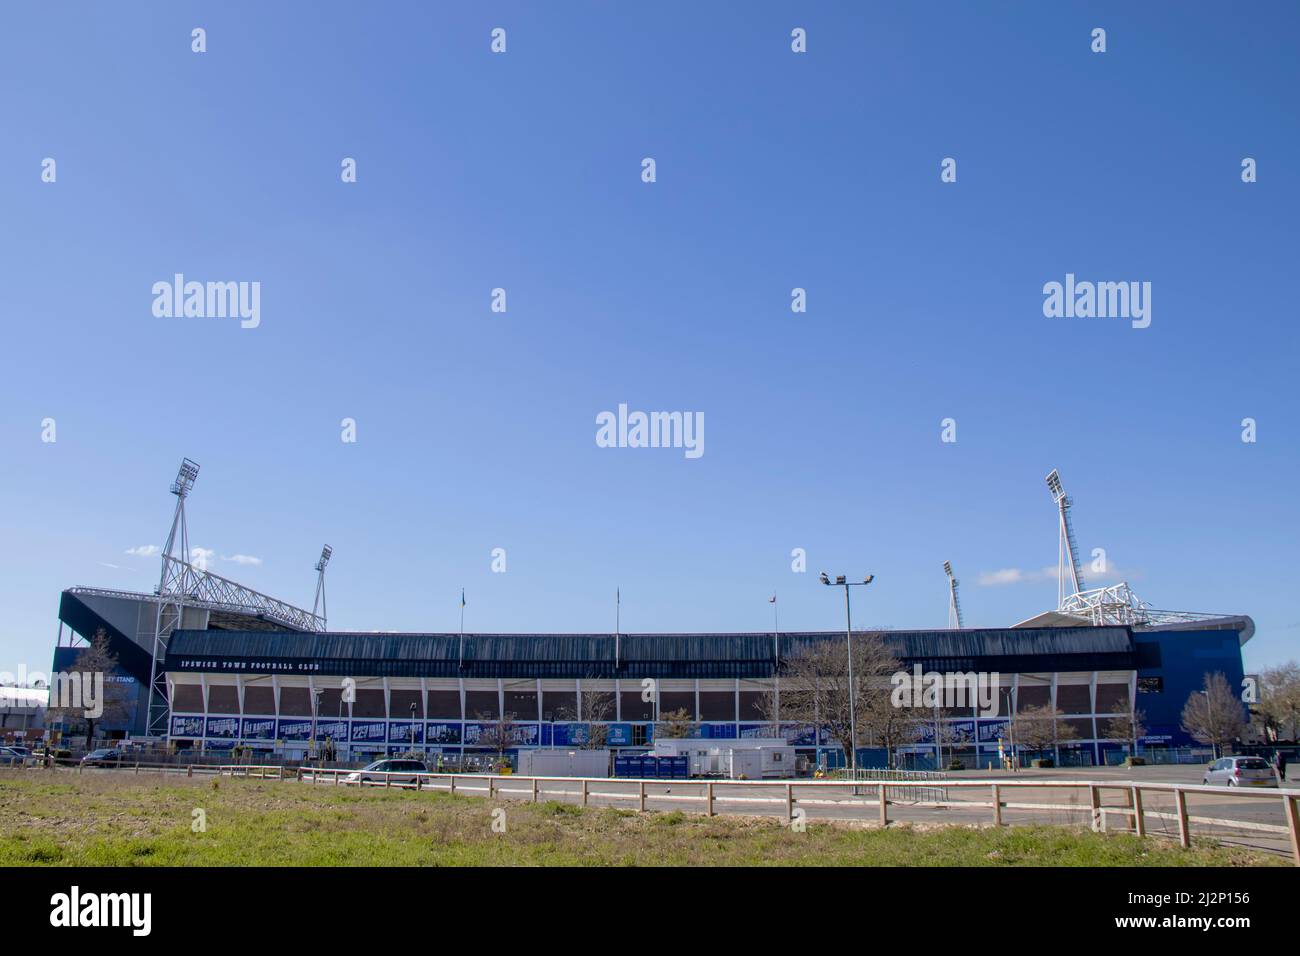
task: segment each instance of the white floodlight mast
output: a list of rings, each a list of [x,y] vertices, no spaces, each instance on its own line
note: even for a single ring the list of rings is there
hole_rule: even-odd
[[[1084,590],[1085,586],[1081,571],[1078,549],[1069,511],[1073,503],[1071,498],[1065,493],[1057,470],[1053,469],[1046,479],[1049,490],[1059,509],[1058,574],[1058,608],[1066,601],[1066,573],[1068,569],[1072,585],[1071,594],[1076,594]]]
[[[327,543],[323,548],[319,559],[315,567],[318,574],[316,592],[313,608],[313,615],[319,613],[321,620],[321,631],[327,630],[327,620],[325,596],[325,571],[332,554],[332,549]]]
[[[963,629],[964,625],[958,594],[958,582],[955,578],[949,561],[945,561],[943,567],[949,581],[950,600],[949,605],[949,619],[948,624],[949,628]]]
[[[185,457],[170,490],[177,498],[173,520],[161,558],[161,575],[157,593],[158,603],[152,654],[147,734],[151,736],[162,736],[168,733],[169,700],[163,668],[169,636],[182,622],[185,594],[188,589],[189,553],[185,502],[197,478],[200,465]],[[173,568],[179,532],[180,581],[169,581],[169,575]]]

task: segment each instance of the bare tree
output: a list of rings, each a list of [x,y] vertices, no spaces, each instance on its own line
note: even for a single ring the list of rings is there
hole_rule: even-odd
[[[857,632],[852,635],[854,680],[851,688],[848,679],[848,650],[844,641],[829,639],[803,645],[788,657],[780,674],[780,707],[782,719],[823,729],[841,746],[848,760],[867,730],[878,723],[884,707],[893,709],[887,677],[899,669],[899,663],[889,651],[880,633]],[[857,719],[858,740],[853,740],[851,716]]]
[[[1019,710],[1012,721],[1012,734],[1017,746],[1035,752],[1055,751],[1059,743],[1075,739],[1078,735],[1074,726],[1064,721],[1063,712],[1046,705],[1026,707]]]
[[[1228,683],[1222,672],[1204,674],[1204,688],[1191,694],[1184,706],[1181,717],[1181,728],[1201,744],[1212,744],[1216,758],[1225,744],[1240,738],[1246,727],[1243,705]]]
[[[66,701],[73,706],[51,706],[50,714],[71,725],[79,728],[84,725],[87,750],[92,749],[95,729],[98,723],[121,723],[129,717],[128,693],[123,684],[114,679],[118,668],[118,658],[111,650],[109,639],[103,628],[96,632],[89,645],[78,653],[67,673],[71,682],[51,681],[51,705],[61,691],[75,683],[80,689],[81,701]],[[103,711],[92,716],[88,711],[86,696],[96,684],[102,684],[102,699],[98,702]]]
[[[659,721],[654,724],[654,733],[655,739],[683,739],[691,737],[694,730],[695,724],[689,712],[684,707],[677,710],[661,713]]]
[[[1110,718],[1103,730],[1104,735],[1109,739],[1124,740],[1131,745],[1130,753],[1136,755],[1138,739],[1147,733],[1144,711],[1136,710]]]
[[[963,729],[959,730],[952,722],[940,720],[935,726],[937,730],[936,738],[937,756],[937,762],[936,769],[943,769],[944,765],[943,756],[943,750],[945,746],[949,749],[950,763],[954,758],[953,752],[957,746],[970,743],[972,739],[971,733]]]
[[[584,689],[577,697],[577,708],[563,705],[556,710],[556,719],[564,721],[583,722],[587,724],[588,730],[585,738],[579,745],[580,749],[604,749],[608,742],[608,727],[606,722],[612,719],[616,713],[616,704],[613,692],[590,689]]]
[[[499,764],[504,761],[505,751],[519,744],[519,731],[515,722],[515,713],[505,713],[499,721],[494,721],[490,714],[480,713],[477,718],[485,724],[480,733],[475,745],[486,747],[496,751]]]
[[[1300,663],[1290,661],[1264,670],[1260,675],[1259,700],[1256,708],[1264,720],[1264,726],[1275,740],[1297,740],[1300,735]]]

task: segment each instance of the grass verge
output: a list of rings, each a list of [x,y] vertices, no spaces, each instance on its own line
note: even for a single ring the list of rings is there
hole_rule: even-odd
[[[1286,865],[1278,856],[1202,843],[1187,851],[1162,841],[1047,826],[993,828],[949,827],[921,829],[903,825],[883,830],[815,822],[797,833],[777,820],[587,808],[557,802],[529,803],[382,789],[345,789],[250,779],[185,779],[107,774],[82,775],[0,771],[0,865],[207,866],[635,865],[668,866],[843,865],[882,866],[1209,866]],[[207,830],[194,832],[195,810],[202,810]]]

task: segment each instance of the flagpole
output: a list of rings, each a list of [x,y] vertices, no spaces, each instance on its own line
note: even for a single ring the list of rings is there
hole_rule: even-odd
[[[620,664],[620,655],[621,605],[621,589],[616,589],[616,641],[615,648],[616,654],[615,667],[617,671]]]
[[[463,628],[464,622],[464,618],[465,598],[464,589],[462,589],[462,599],[460,603],[460,620],[459,643],[459,658],[458,665],[463,669],[464,632]]]
[[[775,591],[772,599],[774,618],[774,641],[775,659],[779,664],[779,629],[778,606]]]

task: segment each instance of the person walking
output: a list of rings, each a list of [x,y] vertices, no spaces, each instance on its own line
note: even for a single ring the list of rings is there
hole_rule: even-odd
[[[1275,761],[1279,777],[1282,782],[1286,782],[1286,769],[1288,760],[1286,755],[1283,751],[1279,750],[1275,754]]]

